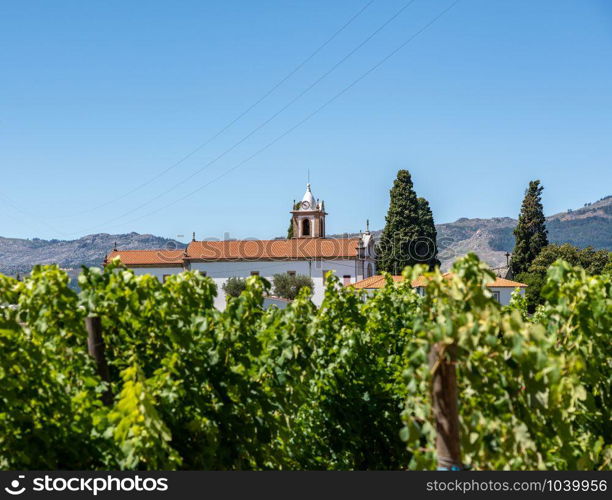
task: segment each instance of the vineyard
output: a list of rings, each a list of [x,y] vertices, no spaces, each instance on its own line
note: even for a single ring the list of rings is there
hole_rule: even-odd
[[[469,469],[610,469],[612,465],[612,278],[608,275],[592,276],[561,261],[551,266],[542,293],[546,299],[534,315],[527,315],[524,299],[517,295],[509,307],[501,308],[485,285],[494,275],[475,255],[469,255],[455,263],[451,280],[419,267],[405,269],[404,283],[390,283],[370,298],[329,276],[323,306],[315,308],[304,289],[286,309],[262,309],[263,298],[271,285],[258,277],[251,277],[240,296],[229,298],[224,312],[212,307],[216,290],[212,280],[192,271],[170,276],[164,284],[151,276],[137,276],[114,261],[104,269],[85,268],[79,277],[80,293],[72,290],[66,273],[53,266],[36,267],[22,282],[0,275],[0,469],[434,469],[437,465],[435,408],[432,403],[432,380],[441,365],[456,369],[461,461]],[[105,349],[95,358],[88,353],[88,329],[96,327],[101,332]],[[429,278],[425,295],[420,297],[410,286],[412,280],[424,272]]]

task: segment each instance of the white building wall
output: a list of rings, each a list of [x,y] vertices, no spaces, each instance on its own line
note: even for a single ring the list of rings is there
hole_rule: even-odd
[[[324,296],[324,272],[331,271],[340,279],[340,285],[354,283],[370,276],[368,272],[368,263],[372,268],[372,275],[376,274],[376,264],[373,243],[373,238],[367,233],[362,236],[365,249],[365,260],[353,259],[305,260],[286,260],[269,261],[265,260],[249,261],[228,261],[192,262],[190,269],[199,271],[214,280],[218,294],[215,300],[215,308],[224,309],[226,301],[223,286],[230,277],[247,278],[255,271],[271,282],[274,275],[291,271],[311,277],[314,285],[312,300],[317,306],[322,303]],[[138,275],[149,274],[155,276],[162,282],[164,275],[178,274],[183,271],[183,267],[136,267],[131,269]]]
[[[499,301],[501,305],[505,306],[509,304],[511,299],[511,296],[515,289],[508,287],[489,287],[490,292],[499,292]],[[424,287],[419,287],[415,289],[419,295],[424,295]],[[370,296],[379,289],[365,289]],[[525,288],[520,288],[520,294],[524,296],[525,294]]]
[[[356,259],[338,259],[333,260],[315,261],[300,260],[288,261],[228,261],[206,262],[195,262],[191,264],[191,270],[198,270],[214,280],[218,290],[218,295],[215,301],[215,306],[220,309],[224,309],[226,299],[222,287],[229,277],[248,278],[255,270],[261,276],[272,282],[274,274],[284,273],[291,271],[311,277],[314,285],[313,302],[317,305],[321,305],[324,295],[324,284],[323,273],[327,271],[333,271],[343,285],[345,275],[348,282],[353,283],[364,278],[356,273]]]
[[[275,274],[284,273],[291,271],[311,277],[314,285],[313,301],[317,306],[322,303],[324,295],[324,272],[331,271],[339,278],[341,284],[345,284],[344,277],[347,276],[347,283],[354,283],[366,277],[361,274],[361,263],[354,259],[335,259],[319,261],[312,260],[276,261],[234,261],[196,262],[191,264],[191,270],[197,270],[209,277],[216,283],[218,293],[214,303],[218,309],[224,309],[226,301],[225,294],[222,287],[230,277],[248,278],[252,272],[258,272],[261,277],[265,278],[271,282]],[[178,267],[136,267],[131,269],[137,275],[151,274],[163,282],[164,275],[178,274],[184,270]],[[372,260],[374,270],[376,265]],[[367,260],[365,267],[367,269]]]
[[[511,296],[515,289],[508,287],[488,287],[493,292],[499,292],[500,296],[500,304],[504,306],[510,304]],[[525,288],[520,288],[520,294],[524,296],[525,292]]]
[[[294,271],[298,274],[311,276],[315,287],[312,300],[317,305],[321,305],[324,295],[323,272],[330,270],[340,279],[340,283],[344,284],[343,276],[350,276],[350,283],[354,283],[366,277],[355,273],[357,262],[357,269],[360,270],[360,263],[353,259],[338,259],[336,260],[314,261],[229,261],[193,263],[190,269],[202,272],[213,279],[217,286],[218,294],[215,300],[215,306],[220,309],[224,309],[226,299],[222,287],[229,277],[234,276],[244,278],[249,277],[252,271],[259,271],[259,275],[272,282],[273,275],[290,271]],[[151,274],[163,282],[164,275],[178,274],[184,270],[179,267],[152,267],[142,268],[136,267],[131,270],[137,275]],[[499,292],[501,305],[509,305],[514,288],[504,287],[490,287],[491,292]],[[525,288],[520,288],[521,295],[525,295]],[[368,259],[363,266],[367,269]],[[372,262],[374,271],[376,263]]]
[[[166,268],[162,267],[136,267],[130,268],[134,273],[136,275],[143,275],[147,274],[152,275],[156,277],[162,282],[164,275],[178,274],[184,270],[182,267],[170,267]]]

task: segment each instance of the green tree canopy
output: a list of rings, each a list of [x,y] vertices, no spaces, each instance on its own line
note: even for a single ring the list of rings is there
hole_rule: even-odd
[[[0,467],[4,470],[118,470],[263,470],[364,470],[433,469],[438,464],[436,422],[432,404],[432,379],[438,366],[455,361],[463,463],[476,470],[608,470],[612,461],[612,423],[610,419],[612,348],[608,332],[612,331],[612,281],[609,275],[589,276],[583,269],[558,260],[548,271],[543,304],[534,316],[523,315],[520,308],[502,308],[486,286],[495,275],[476,255],[470,254],[454,263],[451,277],[444,277],[439,269],[427,274],[425,265],[405,269],[401,283],[386,275],[386,285],[373,294],[341,285],[337,277],[329,275],[321,307],[315,307],[304,289],[285,309],[262,307],[271,284],[257,276],[248,277],[243,294],[229,298],[223,311],[215,309],[216,283],[198,272],[185,271],[162,282],[152,275],[135,275],[116,259],[103,268],[84,268],[78,279],[80,291],[70,290],[68,274],[56,266],[37,266],[22,282],[0,275]],[[94,359],[89,353],[85,317],[100,317],[110,379],[101,379]],[[420,297],[411,282],[425,272],[426,292]],[[450,347],[454,353],[439,351],[433,368],[430,355],[434,344]],[[107,389],[114,395],[110,406],[101,397]]]
[[[315,288],[312,279],[308,276],[299,274],[295,275],[290,275],[287,273],[280,273],[273,276],[273,291],[274,295],[291,300],[296,298],[302,288],[309,287],[311,291]]]
[[[386,218],[386,224],[381,236],[378,248],[378,270],[398,274],[407,266],[418,264],[427,264],[431,268],[440,263],[437,259],[436,232],[432,213],[426,199],[417,197],[409,171],[400,169],[390,192],[390,204]]]
[[[582,268],[590,275],[598,275],[604,273],[606,267],[611,264],[610,253],[606,250],[596,250],[591,247],[581,249],[570,244],[566,243],[561,245],[551,244],[543,248],[539,254],[530,265],[528,271],[517,275],[518,280],[529,285],[526,292],[526,297],[529,311],[533,312],[537,305],[541,304],[545,301],[542,295],[542,289],[546,281],[546,277],[548,268],[559,259],[563,260],[574,266],[578,266]]]
[[[540,252],[548,243],[546,223],[541,200],[541,196],[543,189],[539,180],[530,181],[523,200],[517,226],[514,231],[515,239],[515,244],[510,266],[513,274],[515,276],[526,271]]]

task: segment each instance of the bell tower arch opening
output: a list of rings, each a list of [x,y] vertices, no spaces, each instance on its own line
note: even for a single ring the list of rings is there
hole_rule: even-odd
[[[293,238],[325,238],[325,218],[326,214],[323,201],[315,198],[312,193],[310,183],[308,183],[306,190],[301,202],[298,203],[291,212],[292,216]]]

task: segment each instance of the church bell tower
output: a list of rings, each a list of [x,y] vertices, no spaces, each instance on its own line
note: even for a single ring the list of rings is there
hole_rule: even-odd
[[[325,238],[325,218],[326,214],[323,201],[315,200],[311,190],[310,182],[308,183],[306,191],[301,202],[292,211],[293,238]]]

